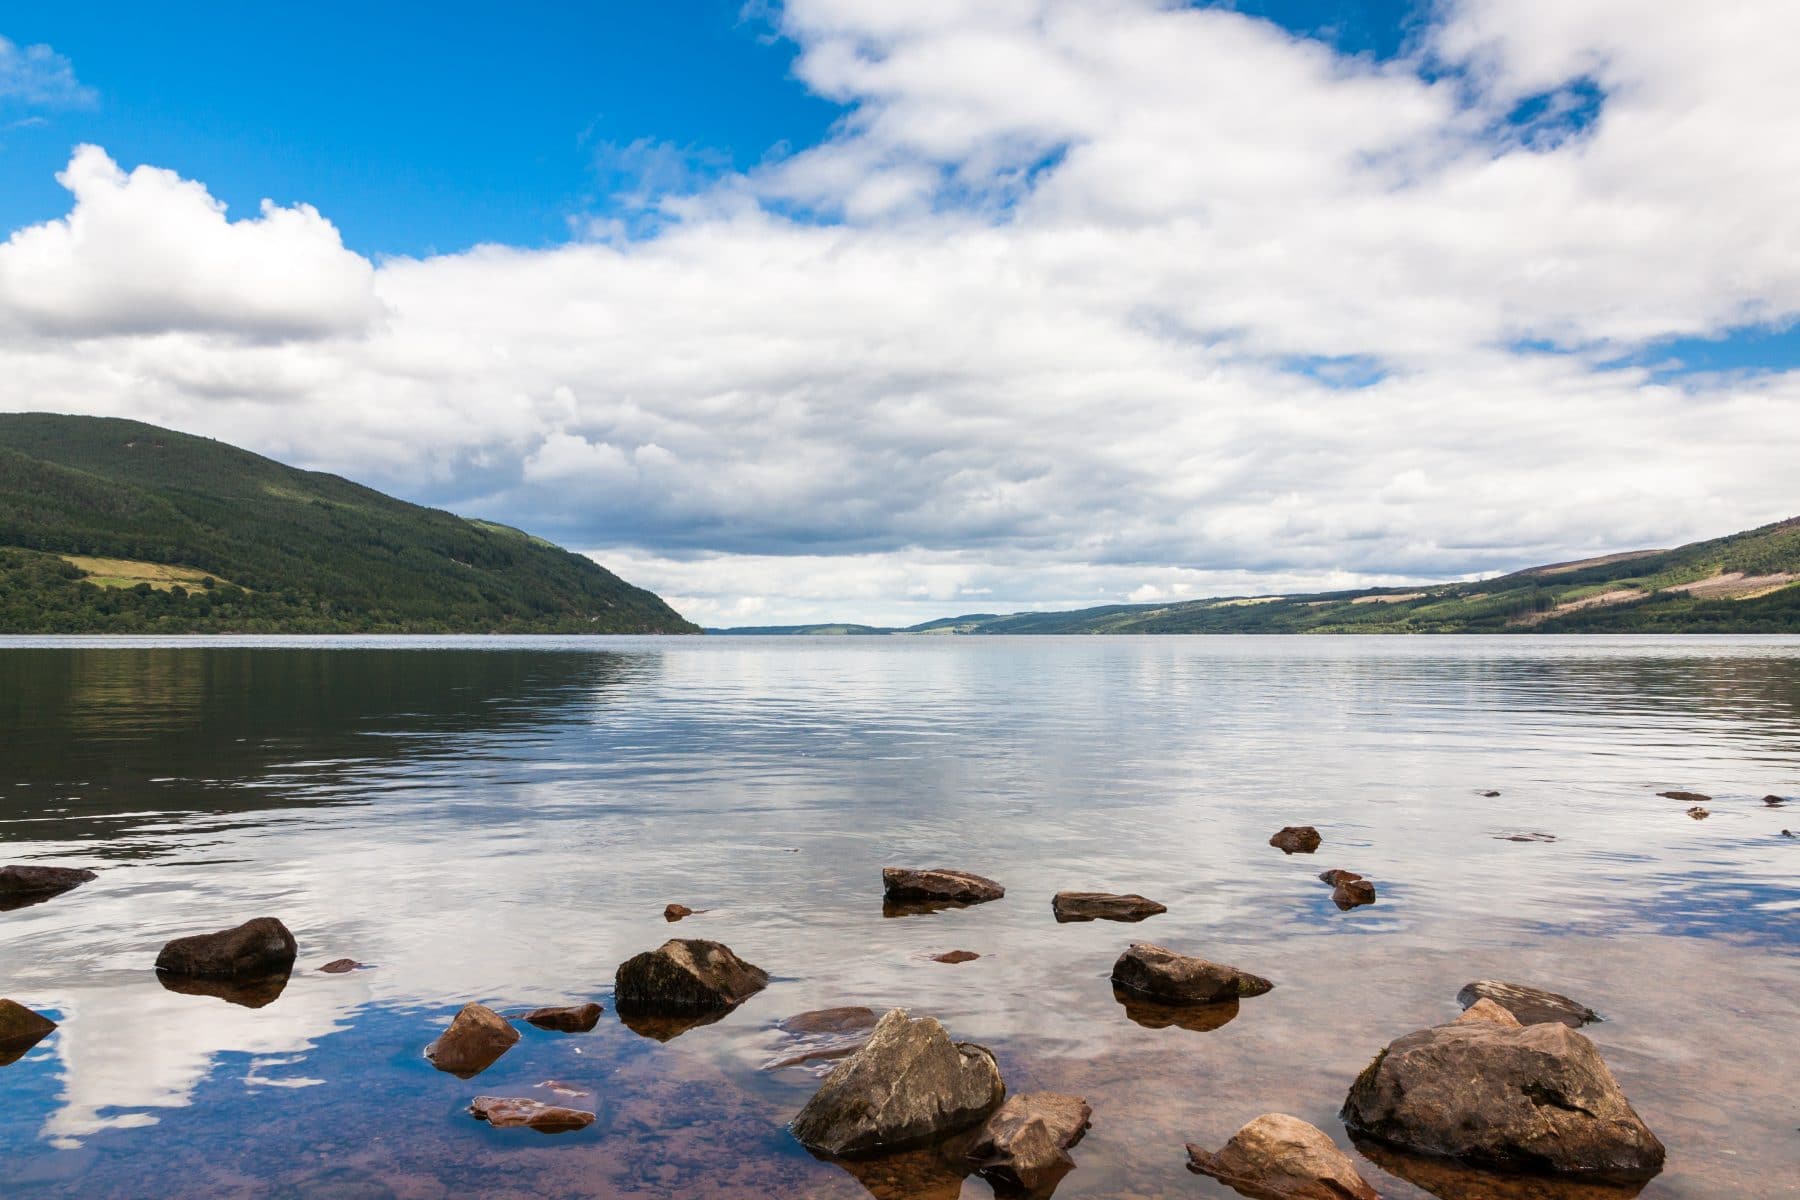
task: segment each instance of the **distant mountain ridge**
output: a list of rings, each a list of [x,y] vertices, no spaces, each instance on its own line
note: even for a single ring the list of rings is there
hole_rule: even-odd
[[[0,413],[0,632],[316,632],[699,633],[655,594],[628,584],[589,559],[512,528],[410,504],[336,476],[296,469],[227,444],[128,420],[35,413]]]
[[[1800,633],[1800,516],[1749,531],[1667,550],[1640,550],[1530,568],[1484,581],[1271,596],[1206,598],[1170,604],[1105,606],[1072,611],[964,615],[901,628],[835,625],[734,628],[709,632],[744,635],[819,634],[915,635],[1251,633]]]

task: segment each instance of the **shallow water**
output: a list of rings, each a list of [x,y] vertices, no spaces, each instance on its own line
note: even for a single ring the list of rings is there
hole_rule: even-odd
[[[818,1082],[803,1069],[762,1070],[789,1045],[776,1023],[808,1008],[906,1005],[995,1050],[1011,1090],[1080,1092],[1096,1113],[1058,1197],[1231,1196],[1184,1169],[1184,1141],[1215,1147],[1259,1112],[1292,1111],[1351,1145],[1335,1115],[1354,1074],[1391,1038],[1456,1015],[1461,984],[1488,975],[1567,991],[1608,1017],[1588,1031],[1670,1158],[1643,1198],[1800,1196],[1800,929],[1800,791],[1800,643],[1792,639],[1391,638],[703,639],[0,643],[0,861],[94,866],[100,879],[48,902],[0,914],[0,992],[59,1019],[60,1030],[0,1073],[0,1192],[7,1196],[958,1196],[957,1176],[893,1163],[850,1169],[812,1159],[783,1130]],[[613,967],[673,935],[721,939],[776,980],[724,1020],[659,1043],[621,1025],[610,1009]],[[1152,940],[1268,975],[1278,986],[1214,1029],[1138,1025],[1111,994],[1109,966],[1131,940]],[[166,939],[276,915],[298,936],[301,962],[280,997],[260,1009],[164,990],[150,966]],[[589,1035],[535,1031],[475,1081],[437,1073],[419,1052],[466,1000],[513,1009],[594,998],[609,1010]],[[883,864],[961,866],[1005,883],[1004,901],[935,915],[884,917],[878,875]],[[555,1137],[481,1126],[464,1111],[475,1094],[518,1094],[552,1078],[596,1093],[594,1127]],[[1048,901],[1057,889],[1140,891],[1170,908],[1140,925],[1054,923]],[[1417,1174],[1433,1194],[1359,1159],[1385,1197],[1531,1196],[1474,1176]],[[1317,872],[1353,868],[1378,882],[1377,905],[1339,913]],[[1321,851],[1289,858],[1266,844],[1274,829],[1302,822],[1322,830]],[[1713,795],[1706,821],[1655,793],[1678,787]],[[345,976],[313,970],[342,955],[375,965]],[[669,901],[709,910],[672,927],[660,915]],[[983,956],[951,966],[928,957],[954,948]]]

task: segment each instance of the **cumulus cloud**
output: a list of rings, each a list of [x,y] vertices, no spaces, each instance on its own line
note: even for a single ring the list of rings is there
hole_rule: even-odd
[[[46,45],[21,46],[0,35],[0,106],[7,104],[49,108],[84,107],[94,103],[96,96],[92,90],[79,83],[69,60]]]
[[[0,249],[0,313],[33,333],[69,338],[190,331],[232,334],[257,339],[317,337],[360,332],[380,316],[371,263],[344,248],[337,230],[311,206],[280,207],[265,199],[259,218],[233,221],[204,187],[167,170],[142,165],[127,174],[100,147],[79,146],[58,181],[75,197],[67,218],[19,230]]]
[[[1800,9],[1770,0],[1724,15],[1694,5],[1465,0],[1440,8],[1410,58],[1351,58],[1243,14],[1136,0],[791,0],[778,15],[804,83],[850,108],[826,142],[710,183],[682,175],[651,234],[369,264],[344,250],[324,217],[302,206],[231,224],[201,185],[149,167],[125,175],[93,149],[70,164],[75,211],[0,247],[0,404],[136,416],[210,434],[554,537],[680,599],[701,620],[921,619],[946,612],[1277,591],[1473,574],[1590,552],[1704,536],[1792,514],[1791,464],[1800,453],[1800,372],[1672,377],[1618,362],[1648,345],[1800,316],[1800,147],[1784,129],[1800,88],[1786,61]]]

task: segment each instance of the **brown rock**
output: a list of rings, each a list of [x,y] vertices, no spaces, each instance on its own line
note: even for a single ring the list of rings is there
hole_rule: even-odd
[[[597,1003],[588,1002],[580,1005],[537,1008],[524,1014],[523,1019],[534,1026],[549,1030],[571,1033],[583,1033],[591,1031],[596,1025],[604,1009]]]
[[[865,1047],[836,1067],[793,1122],[792,1133],[808,1148],[837,1157],[901,1148],[976,1125],[1000,1104],[1005,1090],[992,1054],[981,1046],[952,1042],[942,1026],[930,1017],[911,1019],[904,1009],[892,1009],[880,1020]]]
[[[1285,854],[1304,853],[1309,854],[1315,852],[1320,845],[1322,840],[1316,828],[1309,826],[1286,826],[1270,838],[1269,844],[1282,850]]]
[[[1511,1028],[1521,1027],[1521,1023],[1512,1013],[1490,999],[1481,998],[1467,1008],[1456,1020],[1457,1024],[1485,1022]]]
[[[1783,806],[1786,802],[1786,798],[1772,794],[1764,796],[1762,802],[1767,806],[1774,807]]]
[[[1341,1151],[1327,1135],[1308,1123],[1283,1113],[1261,1115],[1238,1130],[1221,1150],[1212,1154],[1191,1143],[1187,1147],[1190,1170],[1216,1178],[1253,1200],[1378,1200],[1378,1194],[1362,1177],[1350,1157]]]
[[[939,954],[930,956],[935,962],[950,964],[957,964],[978,959],[981,955],[970,951],[958,949]]]
[[[156,970],[170,975],[207,978],[234,978],[283,974],[290,971],[296,955],[296,944],[292,935],[278,919],[265,917],[250,920],[235,928],[174,939],[166,944],[156,960]]]
[[[974,904],[995,900],[1005,896],[1004,888],[992,880],[967,872],[943,869],[912,869],[889,867],[883,869],[884,895],[886,900],[898,903],[944,902],[964,904]]]
[[[1696,820],[1700,820],[1705,819],[1711,815],[1709,811],[1703,807],[1697,806],[1687,809],[1687,815]]]
[[[91,870],[49,866],[21,864],[0,867],[0,911],[26,906],[51,898],[96,878],[96,873]]]
[[[1144,998],[1167,1004],[1200,1004],[1251,997],[1266,993],[1274,986],[1270,981],[1232,967],[1177,953],[1166,948],[1148,943],[1134,943],[1115,963],[1111,979],[1115,987]]]
[[[1087,1131],[1092,1109],[1079,1097],[1053,1093],[1031,1093],[1011,1096],[988,1119],[967,1155],[979,1173],[990,1182],[999,1196],[1018,1193],[1045,1196],[1075,1165],[1068,1151]]]
[[[544,1133],[558,1133],[582,1129],[593,1123],[596,1114],[588,1111],[546,1104],[527,1098],[479,1096],[471,1103],[470,1110],[476,1117],[498,1127],[528,1127]]]
[[[680,904],[671,903],[665,907],[664,914],[665,921],[672,923],[692,915],[706,911],[707,910],[695,910]]]
[[[1358,873],[1340,869],[1331,869],[1321,873],[1318,877],[1321,881],[1334,886],[1344,881],[1362,880],[1364,877]]]
[[[1333,889],[1332,899],[1339,909],[1346,911],[1356,907],[1375,903],[1377,897],[1374,884],[1366,879],[1360,877],[1339,881]]]
[[[1479,795],[1485,798],[1497,798],[1502,794],[1499,790],[1480,790]]]
[[[364,965],[353,959],[347,958],[341,958],[325,964],[317,969],[324,973],[341,974],[356,970]]]
[[[698,939],[671,939],[655,950],[639,954],[618,967],[615,978],[615,1002],[621,1014],[629,1013],[645,1016],[687,1016],[728,1011],[764,988],[770,979],[765,971],[743,960],[721,943]]]
[[[520,1035],[506,1019],[492,1009],[478,1003],[470,1003],[463,1007],[443,1034],[426,1048],[426,1055],[438,1069],[467,1079],[488,1068],[519,1040]]]
[[[1674,790],[1670,791],[1659,792],[1658,796],[1687,803],[1703,803],[1710,802],[1712,797],[1705,794],[1689,791]]]
[[[1166,906],[1136,894],[1120,894],[1062,891],[1053,896],[1053,912],[1057,923],[1084,922],[1100,919],[1124,922],[1136,922],[1167,911]]]
[[[1638,1180],[1656,1175],[1663,1165],[1664,1148],[1630,1106],[1592,1043],[1560,1022],[1510,1027],[1487,1019],[1424,1029],[1394,1041],[1364,1070],[1351,1088],[1341,1115],[1351,1130],[1410,1153],[1436,1155],[1489,1170],[1566,1175],[1598,1180]]]
[[[57,1028],[56,1022],[10,999],[0,999],[0,1065],[6,1065],[16,1061]]]
[[[1479,999],[1488,999],[1510,1012],[1519,1022],[1526,1025],[1556,1021],[1574,1029],[1602,1019],[1597,1013],[1567,996],[1533,987],[1496,980],[1483,979],[1468,983],[1459,990],[1456,1000],[1466,1008],[1473,1006]]]

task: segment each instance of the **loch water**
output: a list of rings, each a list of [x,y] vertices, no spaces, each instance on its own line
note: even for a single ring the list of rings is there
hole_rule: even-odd
[[[1800,837],[1800,727],[1800,640],[1788,638],[712,638],[0,640],[0,862],[92,866],[99,879],[48,901],[0,913],[0,992],[58,1020],[56,1032],[0,1072],[0,1193],[7,1197],[989,1197],[988,1184],[928,1165],[819,1162],[784,1129],[819,1082],[804,1068],[765,1069],[789,1047],[782,1019],[833,1005],[904,1006],[994,1050],[1010,1089],[1074,1091],[1095,1111],[1058,1198],[1232,1196],[1185,1169],[1184,1142],[1215,1148],[1258,1113],[1292,1112],[1353,1146],[1336,1114],[1356,1073],[1393,1037],[1455,1017],[1460,986],[1486,976],[1565,991],[1604,1014],[1589,1035],[1669,1156],[1645,1200],[1800,1195]],[[673,936],[716,938],[773,975],[771,986],[722,1020],[659,1039],[620,1023],[610,997],[616,964]],[[266,914],[294,930],[301,955],[285,988],[259,1007],[165,989],[151,967],[164,941]],[[1107,981],[1113,959],[1137,939],[1231,963],[1276,982],[1222,1023],[1169,1021],[1125,1009]],[[421,1050],[469,1000],[510,1011],[594,999],[608,1010],[590,1034],[536,1031],[472,1081],[434,1071]],[[1589,1194],[1351,1152],[1386,1198],[1560,1200]],[[1003,882],[1004,900],[960,910],[889,916],[880,896],[883,865],[957,866]],[[590,1096],[596,1123],[559,1136],[486,1127],[465,1111],[476,1094],[526,1094],[551,1079]],[[1169,906],[1142,924],[1056,924],[1049,898],[1061,889],[1137,891]],[[1337,866],[1375,880],[1378,903],[1340,912],[1316,874]],[[1321,830],[1317,854],[1285,856],[1267,838],[1289,823]],[[1708,793],[1706,820],[1658,791]],[[343,956],[371,966],[335,976],[315,968]],[[662,918],[671,901],[705,911],[673,926]],[[929,956],[956,948],[981,956],[952,966]]]

